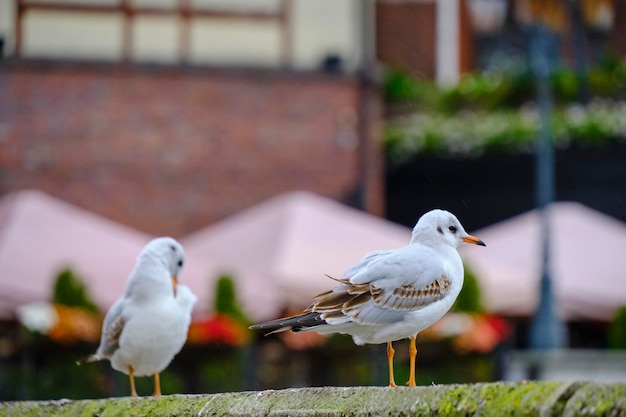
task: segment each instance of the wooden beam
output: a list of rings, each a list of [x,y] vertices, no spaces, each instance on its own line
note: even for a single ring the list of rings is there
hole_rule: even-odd
[[[253,12],[239,11],[213,10],[197,8],[192,8],[187,5],[181,8],[181,2],[179,2],[177,7],[170,8],[148,7],[133,7],[126,1],[122,1],[119,5],[87,4],[75,4],[59,2],[37,2],[22,0],[17,0],[18,6],[25,10],[32,9],[36,10],[87,13],[123,13],[126,11],[134,15],[188,15],[193,17],[242,20],[276,21],[282,19],[281,13],[269,12]]]
[[[22,52],[23,40],[23,16],[25,12],[24,4],[23,0],[17,0],[16,5],[14,19],[15,35],[14,54],[16,57],[20,57]]]
[[[179,61],[186,64],[189,63],[191,54],[191,28],[190,28],[192,13],[189,2],[189,0],[178,0],[178,7],[181,12],[179,22],[180,26],[179,31]]]
[[[292,4],[291,0],[281,0],[279,16],[280,16],[281,34],[281,60],[283,66],[288,67],[293,63],[293,34],[291,22],[292,22],[291,17]]]
[[[130,4],[129,0],[122,0],[119,5],[119,9],[123,14],[122,44],[122,60],[125,64],[131,61],[133,54],[133,44],[134,38],[133,34],[134,30],[134,12]]]
[[[191,54],[190,47],[191,42],[190,29],[191,20],[195,18],[229,20],[240,20],[277,22],[281,28],[281,59],[284,65],[290,65],[292,61],[292,53],[291,0],[281,0],[279,12],[232,11],[192,8],[189,0],[178,0],[176,6],[171,8],[147,7],[134,7],[129,0],[121,0],[119,4],[75,4],[58,1],[41,2],[29,0],[16,0],[15,29],[15,55],[20,56],[22,52],[23,34],[23,20],[27,11],[35,10],[72,13],[115,14],[122,15],[123,19],[122,48],[122,62],[130,62],[133,54],[134,30],[134,24],[136,16],[177,16],[180,20],[179,43],[179,61],[188,62]]]

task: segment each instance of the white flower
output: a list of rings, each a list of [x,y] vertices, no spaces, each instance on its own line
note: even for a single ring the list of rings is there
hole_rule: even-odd
[[[45,334],[58,323],[58,316],[54,307],[52,304],[45,302],[35,302],[23,305],[17,308],[17,316],[20,323],[30,330]]]

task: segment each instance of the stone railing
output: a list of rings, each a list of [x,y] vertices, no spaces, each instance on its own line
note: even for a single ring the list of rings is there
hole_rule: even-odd
[[[16,416],[101,416],[192,416],[196,417],[211,416],[295,416],[299,417],[312,416],[336,417],[343,416],[569,416],[626,416],[626,383],[607,384],[580,382],[530,382],[429,386],[413,388],[359,387],[341,387],[307,388],[201,395],[171,395],[156,397],[132,398],[128,397],[91,400],[71,400],[8,402],[0,403],[0,415],[9,417]]]

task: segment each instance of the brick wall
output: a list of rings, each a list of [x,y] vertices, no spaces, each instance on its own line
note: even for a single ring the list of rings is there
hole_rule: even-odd
[[[622,1],[614,1],[613,4],[615,16],[614,15],[613,29],[608,35],[608,43],[610,50],[625,58],[626,54],[626,2]]]
[[[377,56],[382,62],[408,70],[417,75],[432,79],[435,75],[435,36],[436,6],[435,2],[376,2]]]
[[[238,72],[177,68],[142,68],[107,65],[5,61],[0,67],[0,194],[23,188],[37,188],[113,219],[153,234],[178,236],[209,224],[278,193],[296,189],[306,189],[346,202],[354,195],[363,195],[365,208],[380,215],[383,209],[382,175],[378,143],[367,143],[368,154],[363,156],[359,116],[360,83],[355,77],[327,75],[261,72]],[[378,138],[380,105],[377,100],[368,107],[374,139]],[[363,186],[365,193],[358,193],[358,186]]]

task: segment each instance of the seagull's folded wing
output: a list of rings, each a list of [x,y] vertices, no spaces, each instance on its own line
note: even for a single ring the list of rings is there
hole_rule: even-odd
[[[407,284],[390,288],[380,288],[372,284],[353,284],[347,279],[339,280],[342,284],[332,290],[317,296],[314,303],[307,311],[321,313],[321,318],[330,324],[338,324],[353,321],[361,324],[374,325],[382,325],[392,323],[402,319],[407,311],[416,311],[443,298],[450,289],[450,280],[442,275],[436,280],[425,286],[419,287]]]
[[[117,300],[107,313],[104,320],[100,345],[98,349],[98,354],[105,358],[110,358],[119,347],[119,342],[125,323],[125,321],[122,313],[124,300],[122,298]]]

